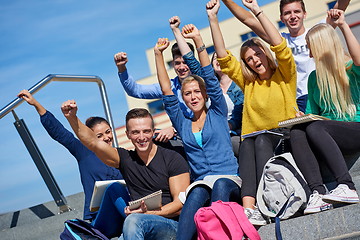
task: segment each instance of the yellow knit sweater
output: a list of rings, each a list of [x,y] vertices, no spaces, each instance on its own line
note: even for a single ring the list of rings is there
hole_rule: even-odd
[[[294,107],[297,107],[296,100],[296,67],[292,53],[284,38],[282,43],[276,46],[270,46],[271,50],[275,53],[278,65],[275,72],[269,80],[261,80],[257,78],[254,82],[244,79],[240,64],[229,50],[226,57],[218,59],[222,72],[226,74],[243,90],[244,96],[244,102],[242,126],[242,134],[246,134],[260,130],[277,128],[280,121],[295,117],[295,112]]]

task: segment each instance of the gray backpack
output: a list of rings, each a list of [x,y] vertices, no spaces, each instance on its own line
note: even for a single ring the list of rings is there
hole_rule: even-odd
[[[285,153],[280,155],[270,158],[264,167],[263,173],[259,185],[257,193],[257,202],[259,210],[265,215],[272,218],[286,219],[297,214],[301,214],[305,207],[311,192],[302,174],[296,165],[291,153]]]

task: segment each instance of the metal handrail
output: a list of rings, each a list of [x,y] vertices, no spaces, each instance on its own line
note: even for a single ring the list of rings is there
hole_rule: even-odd
[[[106,91],[104,83],[101,78],[97,76],[75,75],[53,74],[49,74],[29,89],[28,91],[32,94],[37,92],[48,84],[53,81],[74,82],[94,82],[98,84],[102,100],[106,118],[111,126],[114,137],[114,147],[118,147],[118,144],[115,129],[113,122]],[[13,110],[24,101],[22,98],[15,98],[13,101],[0,110],[0,120],[2,118]]]

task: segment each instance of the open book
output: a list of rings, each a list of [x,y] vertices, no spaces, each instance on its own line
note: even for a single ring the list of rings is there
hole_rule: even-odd
[[[313,114],[306,114],[300,117],[297,117],[286,120],[279,122],[279,127],[291,127],[294,125],[309,122],[317,120],[328,120],[330,119],[322,116],[321,116]]]
[[[129,207],[131,211],[140,207],[141,201],[144,201],[146,206],[148,210],[156,210],[161,208],[162,204],[162,190],[159,190],[142,198],[132,201],[129,202]]]
[[[192,183],[186,188],[185,192],[180,192],[179,195],[179,199],[184,205],[187,196],[190,191],[196,186],[201,185],[205,185],[212,189],[214,184],[218,178],[226,178],[230,179],[236,183],[239,187],[241,187],[242,181],[240,177],[239,176],[231,175],[207,175],[209,176],[205,176],[203,180],[199,180]]]
[[[261,131],[257,131],[247,134],[241,135],[241,137],[245,139],[245,138],[252,137],[265,133],[277,135],[282,136],[284,135],[281,133],[274,132],[267,130],[259,130]]]
[[[106,180],[104,181],[96,181],[94,185],[94,188],[90,204],[90,211],[94,212],[98,210],[100,206],[106,187],[115,182],[118,182],[123,185],[126,186],[125,180]]]

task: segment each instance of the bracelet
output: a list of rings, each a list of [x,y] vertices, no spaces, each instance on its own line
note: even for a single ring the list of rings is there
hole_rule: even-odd
[[[263,14],[263,10],[259,11],[255,16],[256,17],[258,17],[262,12]]]
[[[201,52],[206,49],[205,45],[200,46],[202,47],[200,47],[195,49],[199,52]]]

